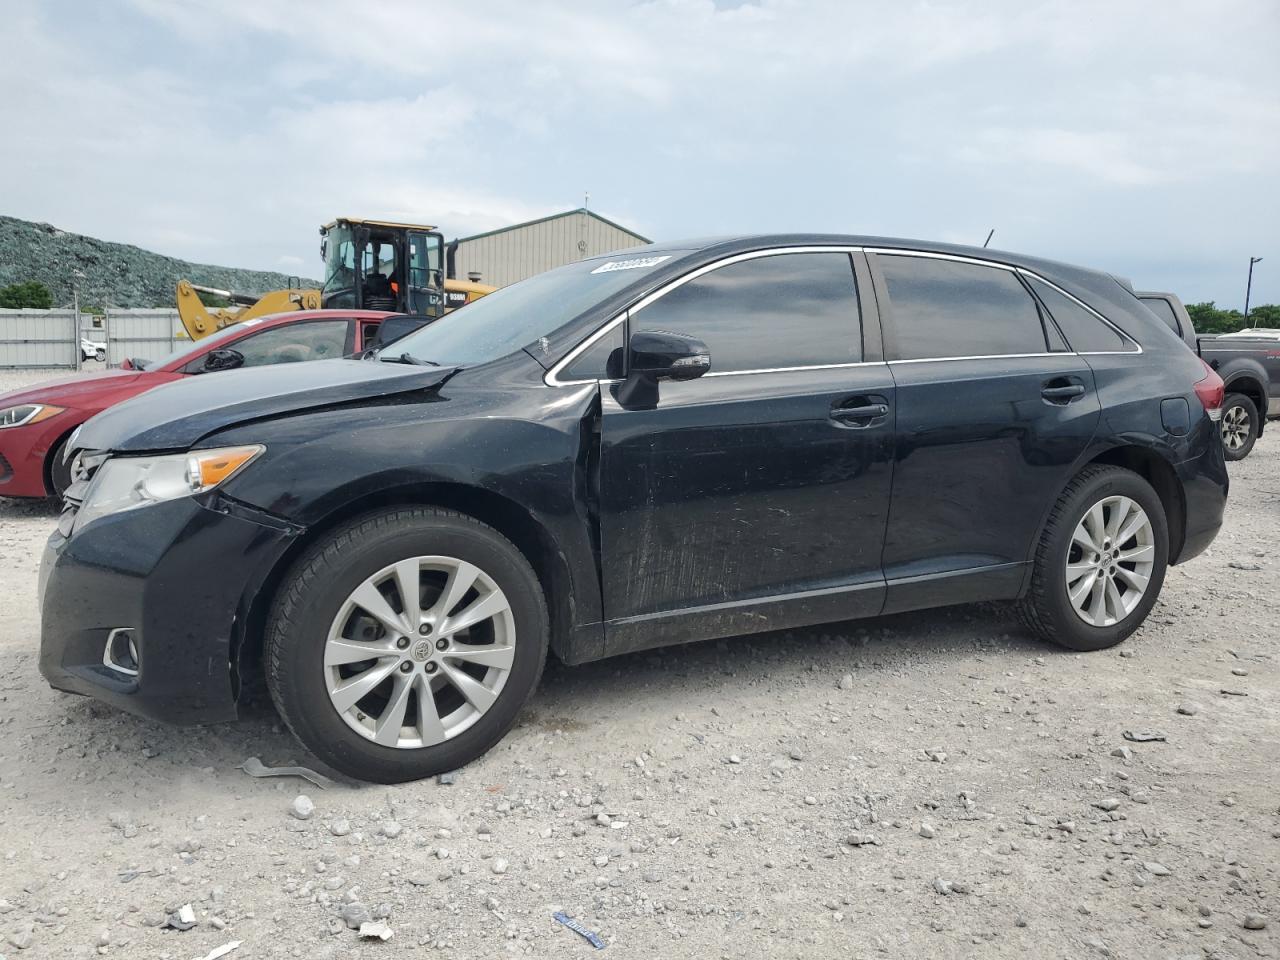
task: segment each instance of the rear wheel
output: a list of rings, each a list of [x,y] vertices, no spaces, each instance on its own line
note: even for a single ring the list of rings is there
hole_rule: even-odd
[[[1168,544],[1167,522],[1162,503],[1152,488],[1141,476],[1120,467],[1096,465],[1085,468],[1068,486],[1053,509],[1037,549],[1031,587],[1019,610],[1025,623],[1043,638],[1075,650],[1098,650],[1120,643],[1142,624],[1157,598],[1167,568]]]
[[[1237,461],[1246,457],[1250,452],[1257,438],[1261,422],[1257,407],[1251,399],[1244,394],[1230,393],[1224,399],[1221,427],[1225,458],[1229,461]]]
[[[267,683],[278,710],[296,736],[320,759],[353,778],[388,783],[412,780],[455,769],[479,757],[507,733],[538,681],[547,650],[548,620],[541,584],[524,556],[499,533],[471,518],[450,511],[413,507],[369,515],[339,528],[303,555],[283,581],[269,620],[266,641]]]

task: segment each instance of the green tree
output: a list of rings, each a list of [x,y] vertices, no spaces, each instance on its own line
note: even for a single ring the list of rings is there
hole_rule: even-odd
[[[1232,332],[1241,328],[1243,324],[1241,311],[1216,308],[1214,302],[1187,304],[1187,310],[1198,333],[1207,334]]]
[[[1249,326],[1280,328],[1280,305],[1266,304],[1251,308],[1248,320]]]
[[[21,308],[50,309],[53,305],[52,295],[48,288],[38,281],[28,281],[12,284],[0,289],[0,308]]]

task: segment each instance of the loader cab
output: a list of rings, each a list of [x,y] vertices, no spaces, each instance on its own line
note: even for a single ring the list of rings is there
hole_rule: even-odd
[[[321,228],[321,251],[325,266],[325,275],[321,298],[323,308],[375,309],[433,317],[443,316],[445,308],[443,285],[443,237],[434,227],[386,222],[339,218]]]

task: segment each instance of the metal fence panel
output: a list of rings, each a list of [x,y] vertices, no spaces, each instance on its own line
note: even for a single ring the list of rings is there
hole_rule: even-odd
[[[76,368],[78,364],[78,317],[73,310],[0,309],[0,368],[13,369],[36,368]]]
[[[137,358],[154,361],[172,352],[179,344],[177,333],[180,323],[176,309],[120,309],[107,311],[105,322],[105,338],[107,343],[108,365],[117,367],[125,358]]]

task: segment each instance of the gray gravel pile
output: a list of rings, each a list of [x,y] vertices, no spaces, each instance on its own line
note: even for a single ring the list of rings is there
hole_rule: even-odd
[[[196,284],[248,294],[259,294],[288,286],[290,277],[280,273],[197,264],[147,251],[132,245],[110,242],[60,230],[47,224],[0,216],[0,287],[19,282],[40,281],[52,292],[55,305],[69,305],[72,301],[71,283],[76,270],[84,275],[78,282],[81,304],[105,307],[174,307],[176,281],[185,278]],[[304,286],[320,287],[317,280],[303,279]]]

